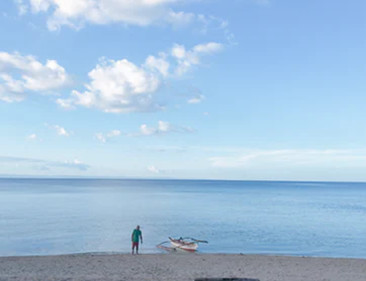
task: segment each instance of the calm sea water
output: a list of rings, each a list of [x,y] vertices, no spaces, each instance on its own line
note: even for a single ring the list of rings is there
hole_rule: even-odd
[[[130,234],[137,223],[141,225],[144,238],[142,253],[160,252],[155,245],[167,239],[168,236],[188,236],[208,240],[209,244],[200,246],[200,252],[249,253],[343,257],[359,257],[366,258],[366,184],[360,183],[261,182],[225,181],[136,180],[22,179],[0,179],[0,256],[27,255],[43,255],[90,252],[130,252]]]

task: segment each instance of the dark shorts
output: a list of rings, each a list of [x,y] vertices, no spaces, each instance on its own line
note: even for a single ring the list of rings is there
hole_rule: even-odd
[[[132,242],[132,247],[135,248],[135,247],[138,248],[139,244],[139,242]]]

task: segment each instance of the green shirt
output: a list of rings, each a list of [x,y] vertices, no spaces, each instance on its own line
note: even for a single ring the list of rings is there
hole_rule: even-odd
[[[134,229],[133,233],[132,234],[132,242],[139,242],[139,238],[142,234],[140,230]]]

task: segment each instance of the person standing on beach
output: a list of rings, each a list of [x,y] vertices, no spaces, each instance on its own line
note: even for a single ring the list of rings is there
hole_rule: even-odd
[[[137,229],[134,229],[131,236],[132,244],[132,254],[134,254],[134,251],[136,247],[136,254],[138,254],[139,246],[139,241],[141,241],[141,245],[143,242],[142,233],[138,224],[136,228]]]

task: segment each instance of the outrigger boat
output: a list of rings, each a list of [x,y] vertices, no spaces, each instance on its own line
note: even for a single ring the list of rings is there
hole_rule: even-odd
[[[199,242],[200,243],[208,243],[208,242],[204,240],[200,240],[189,237],[180,238],[176,239],[169,237],[169,241],[165,241],[156,246],[157,247],[168,251],[172,251],[181,250],[189,252],[194,252],[197,250]],[[163,244],[169,243],[170,241],[171,247],[166,246]]]

